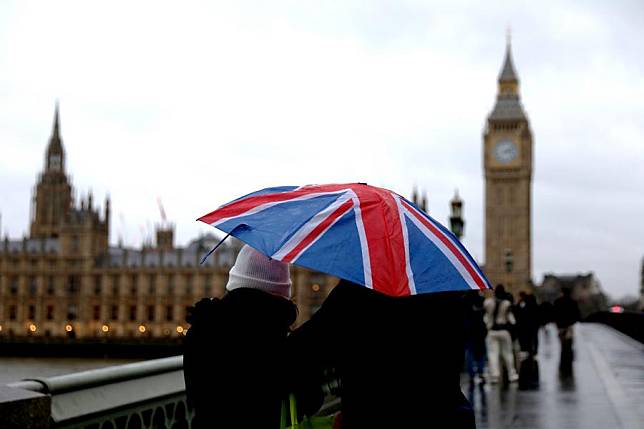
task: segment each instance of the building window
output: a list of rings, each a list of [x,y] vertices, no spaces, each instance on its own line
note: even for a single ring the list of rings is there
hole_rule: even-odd
[[[168,274],[167,278],[167,282],[168,290],[167,292],[169,296],[173,296],[175,292],[174,274]]]
[[[29,279],[29,292],[30,296],[36,296],[37,294],[37,284],[36,277],[32,276]]]
[[[80,290],[80,280],[78,276],[74,275],[68,277],[68,291],[69,295],[73,295],[77,294]]]
[[[155,307],[152,305],[151,305],[147,307],[147,317],[148,321],[154,321],[155,319]]]
[[[54,320],[54,306],[52,305],[48,305],[46,309],[46,319],[49,320]]]
[[[9,308],[9,319],[13,321],[17,319],[17,306],[15,305],[11,305]]]
[[[102,277],[100,276],[95,276],[94,281],[94,294],[98,296],[100,296],[102,292]]]
[[[137,294],[137,282],[138,280],[136,275],[132,275],[130,279],[130,292],[132,296],[136,296]]]
[[[35,305],[29,305],[28,308],[28,320],[35,320],[36,316],[36,310]]]
[[[54,278],[53,276],[49,276],[47,280],[47,295],[51,296],[54,295],[55,290],[54,289]]]
[[[186,294],[190,296],[193,294],[193,276],[191,275],[187,275],[186,278]]]
[[[15,296],[18,295],[19,287],[18,277],[14,277],[11,279],[10,286],[10,291],[11,295]]]
[[[78,253],[79,249],[79,239],[77,236],[73,236],[72,238],[71,247],[72,253]]]
[[[174,317],[174,311],[173,306],[169,305],[167,306],[166,307],[166,321],[172,321]]]
[[[118,275],[116,275],[112,277],[112,295],[114,296],[118,296],[119,292],[119,286],[120,284]]]
[[[100,319],[100,307],[99,305],[95,305],[94,307],[93,305],[93,320],[95,321],[99,321]]]
[[[78,309],[76,305],[74,304],[69,304],[67,310],[67,320],[72,321],[77,319],[78,313]]]
[[[118,306],[116,305],[112,305],[111,310],[111,318],[113,321],[117,321],[118,319]]]
[[[155,295],[156,289],[156,275],[152,274],[148,276],[148,294],[151,295]]]
[[[129,317],[130,321],[136,321],[137,312],[137,308],[135,305],[131,305],[129,311]]]

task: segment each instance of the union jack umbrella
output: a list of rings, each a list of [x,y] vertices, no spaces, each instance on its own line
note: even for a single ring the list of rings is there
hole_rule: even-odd
[[[345,184],[311,185],[301,187],[289,186],[267,188],[239,198],[198,219],[236,237],[271,258],[298,265],[345,279],[392,296],[403,296],[424,293],[447,291],[491,289],[491,285],[467,250],[451,232],[408,200],[389,190],[359,183]]]

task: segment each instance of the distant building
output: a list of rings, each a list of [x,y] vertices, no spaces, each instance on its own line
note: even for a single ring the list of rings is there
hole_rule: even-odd
[[[561,290],[565,288],[572,290],[572,298],[578,302],[582,316],[585,317],[597,311],[602,311],[608,309],[608,302],[606,297],[602,290],[599,282],[592,272],[585,274],[561,275],[545,274],[542,285],[535,288],[535,291],[541,302],[547,301],[551,303],[561,295]]]
[[[110,245],[108,241],[111,210],[110,199],[106,198],[102,209],[96,207],[92,194],[78,200],[74,197],[72,185],[65,171],[65,153],[60,134],[59,112],[57,105],[52,134],[47,147],[43,172],[39,175],[32,200],[30,235],[15,241],[6,237],[0,243],[0,336],[100,337],[174,337],[182,335],[187,328],[185,320],[186,309],[203,297],[223,295],[228,273],[240,245],[233,240],[216,251],[202,266],[199,262],[203,255],[218,242],[214,234],[197,238],[184,247],[174,246],[174,228],[170,226],[157,226],[155,245],[149,243],[137,249]],[[300,309],[298,321],[307,320],[338,281],[333,278],[293,267],[294,296]]]

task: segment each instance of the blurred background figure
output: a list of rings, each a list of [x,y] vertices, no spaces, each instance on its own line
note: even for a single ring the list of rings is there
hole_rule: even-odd
[[[486,339],[489,367],[489,378],[491,383],[498,383],[500,376],[500,368],[499,361],[501,356],[508,372],[508,381],[515,382],[519,379],[514,364],[514,356],[512,346],[512,339],[510,331],[514,328],[516,320],[512,311],[512,305],[510,301],[503,285],[499,284],[495,289],[494,296],[486,298],[484,302],[485,316],[485,321],[488,331]]]
[[[538,348],[538,334],[541,323],[540,311],[535,295],[521,291],[518,303],[515,308],[515,312],[517,321],[517,335],[520,348],[519,359],[519,388],[524,389],[533,389],[539,387],[539,370],[537,358]]]
[[[466,364],[469,377],[470,386],[484,382],[484,374],[487,354],[486,343],[487,328],[484,321],[484,317],[485,311],[483,307],[484,297],[479,293],[468,293],[465,298],[465,348]]]
[[[562,296],[556,299],[553,306],[553,317],[558,329],[559,337],[561,344],[561,351],[559,367],[560,374],[563,376],[572,376],[572,363],[574,358],[573,353],[573,340],[574,332],[573,327],[576,322],[580,320],[580,313],[578,304],[572,297],[572,290],[568,288],[561,289]]]

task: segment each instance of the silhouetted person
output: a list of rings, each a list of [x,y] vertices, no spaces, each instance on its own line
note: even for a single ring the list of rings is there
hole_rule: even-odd
[[[460,390],[460,375],[463,359],[463,304],[459,295],[452,293],[428,294],[394,298],[343,280],[334,289],[317,312],[289,337],[291,348],[298,357],[295,362],[302,366],[303,371],[327,367],[335,368],[341,380],[342,429],[388,427],[430,427],[475,428],[472,407]],[[313,384],[320,382],[312,379]]]
[[[188,402],[195,410],[193,427],[198,429],[205,428],[279,428],[282,401],[293,388],[289,373],[291,355],[287,355],[286,342],[289,329],[296,319],[297,309],[290,299],[291,283],[287,264],[269,258],[245,245],[240,252],[229,276],[226,295],[220,299],[203,299],[192,308],[187,320],[192,325],[186,336],[184,352],[184,372]],[[307,401],[298,404],[300,411],[306,411]],[[319,407],[320,397],[314,407]]]
[[[561,346],[561,351],[559,369],[562,375],[572,375],[572,363],[574,358],[573,353],[573,336],[574,332],[573,327],[576,322],[580,320],[580,312],[577,302],[571,297],[572,291],[570,288],[561,288],[562,296],[556,299],[553,306],[553,317],[558,329]]]
[[[540,325],[540,312],[534,295],[521,291],[520,298],[518,303],[515,307],[517,326],[517,335],[521,351],[529,356],[535,356],[538,351],[538,332]]]
[[[512,304],[508,299],[507,294],[503,285],[499,284],[495,289],[493,297],[486,298],[484,302],[485,313],[485,320],[488,331],[487,338],[487,345],[490,382],[497,383],[500,378],[500,357],[502,358],[508,372],[508,378],[510,382],[514,382],[518,380],[518,375],[514,363],[514,355],[512,345],[512,339],[510,331],[516,323],[515,317],[512,312]]]
[[[485,311],[483,307],[484,298],[478,292],[471,292],[465,295],[465,349],[466,365],[471,384],[474,384],[477,380],[483,382],[484,378],[485,365],[487,352],[486,347],[486,342],[487,328],[484,321],[484,317]]]

